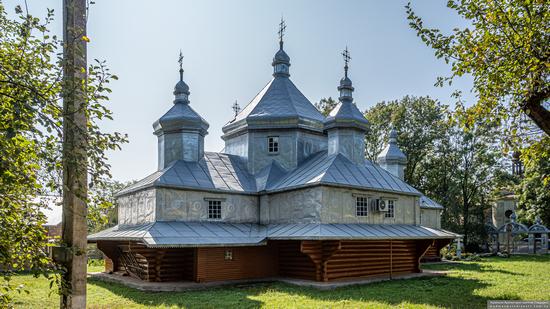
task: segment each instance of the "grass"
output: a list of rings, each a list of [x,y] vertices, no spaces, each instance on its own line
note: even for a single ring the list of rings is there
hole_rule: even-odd
[[[488,300],[548,300],[550,296],[550,255],[545,256],[515,256],[507,259],[495,257],[487,258],[477,262],[466,262],[458,264],[430,265],[423,268],[450,271],[448,276],[390,281],[324,291],[278,283],[228,287],[201,291],[150,293],[137,291],[120,285],[93,280],[88,281],[88,308],[254,308],[258,307],[277,308],[432,308],[485,308]],[[48,280],[41,278],[34,278],[29,275],[19,275],[14,278],[14,283],[25,284],[31,293],[18,295],[15,304],[16,308],[56,308],[58,304],[58,296],[54,293],[49,296]],[[90,271],[100,271],[102,266],[91,266]]]

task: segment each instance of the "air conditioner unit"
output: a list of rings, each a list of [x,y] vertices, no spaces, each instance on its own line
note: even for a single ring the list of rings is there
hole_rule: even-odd
[[[385,200],[381,199],[376,199],[376,210],[380,212],[387,212],[388,210],[387,202]]]

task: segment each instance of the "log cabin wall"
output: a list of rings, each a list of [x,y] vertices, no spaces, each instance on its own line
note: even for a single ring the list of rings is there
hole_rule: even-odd
[[[277,265],[277,255],[275,249],[271,244],[266,246],[240,247],[209,247],[197,248],[196,265],[196,273],[195,282],[202,282],[221,281],[228,280],[267,278],[276,276],[278,272]]]
[[[112,262],[112,271],[125,271],[130,275],[137,278],[148,281],[193,281],[195,274],[195,248],[148,248],[144,245],[133,242],[98,242],[98,247]]]
[[[312,280],[317,280],[320,274],[317,266],[310,256],[302,251],[302,241],[284,240],[286,241],[271,241],[270,243],[274,245],[277,249],[279,276],[284,277]],[[305,247],[306,251],[313,251],[315,248],[310,245]]]
[[[286,277],[322,281],[344,280],[358,278],[396,275],[416,272],[420,272],[419,260],[432,242],[431,240],[383,240],[371,241],[349,240],[327,240],[319,241],[306,240],[302,241],[275,241],[278,247],[279,263],[279,276]]]
[[[276,276],[319,281],[328,281],[383,276],[389,277],[401,274],[420,272],[419,261],[432,245],[440,249],[449,241],[416,240],[286,240],[284,241],[269,241],[266,246],[241,247],[164,248],[150,248],[134,242],[98,242],[98,246],[113,263],[112,270],[124,270],[132,276],[149,281],[187,281],[206,282],[230,280],[267,278]]]
[[[442,239],[444,240],[434,240],[426,252],[426,253],[422,258],[421,262],[440,262],[441,260],[441,249],[448,245],[451,241],[452,240],[448,240]]]
[[[387,276],[406,273],[411,273],[416,271],[418,262],[415,241],[399,240],[382,240],[378,241],[342,241],[340,250],[335,253],[327,262],[326,273],[326,281],[366,277]]]

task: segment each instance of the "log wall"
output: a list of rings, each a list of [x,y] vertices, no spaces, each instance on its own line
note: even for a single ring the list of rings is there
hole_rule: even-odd
[[[112,262],[111,271],[125,271],[130,275],[137,278],[148,281],[190,281],[194,280],[195,274],[195,248],[148,248],[144,245],[133,242],[98,242],[98,247]]]
[[[367,277],[400,275],[415,272],[420,272],[419,260],[432,242],[431,240],[392,240],[368,241],[346,240],[309,241],[274,241],[278,249],[279,263],[279,276],[320,281],[328,281]]]
[[[426,252],[426,253],[422,258],[421,262],[440,262],[441,260],[441,254],[440,252],[442,248],[443,248],[450,243],[450,240],[434,240]]]
[[[98,242],[98,246],[112,262],[112,271],[123,270],[132,276],[149,281],[188,281],[203,282],[274,277],[285,277],[319,281],[328,281],[381,276],[390,277],[394,275],[416,272],[420,272],[419,261],[430,247],[441,248],[447,241],[419,240],[378,240],[374,241],[352,240],[288,240],[286,241],[269,241],[266,246],[237,247],[169,248],[150,248],[134,242]],[[231,253],[231,258],[227,258],[226,253],[228,249]]]
[[[311,280],[317,280],[319,273],[313,260],[306,253],[302,252],[302,245],[300,241],[274,241],[276,242],[269,242],[277,249],[278,261],[279,276]],[[313,248],[306,246],[306,251]]]
[[[200,282],[222,281],[226,280],[249,279],[272,277],[276,276],[278,272],[277,265],[277,256],[273,246],[266,246],[238,247],[230,247],[226,248],[220,247],[208,248],[210,247],[197,248],[196,271],[197,271],[195,281]],[[226,260],[225,257],[226,250],[231,250],[232,260]]]

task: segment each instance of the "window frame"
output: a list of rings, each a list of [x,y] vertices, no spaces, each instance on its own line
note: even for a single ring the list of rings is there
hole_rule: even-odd
[[[207,215],[207,216],[209,220],[221,220],[222,218],[222,200],[216,199],[208,199],[207,202],[208,202]],[[216,208],[218,209],[214,209],[214,207]]]
[[[355,206],[355,216],[358,217],[368,217],[369,213],[369,206],[371,198],[368,196],[355,195],[355,199],[356,203]]]
[[[279,136],[268,136],[267,139],[267,150],[268,154],[278,154],[279,152]]]
[[[224,260],[227,261],[232,261],[233,259],[233,251],[230,249],[226,249],[224,252]]]
[[[384,218],[395,218],[395,208],[396,200],[392,199],[386,199],[388,210],[385,214],[384,212]]]

